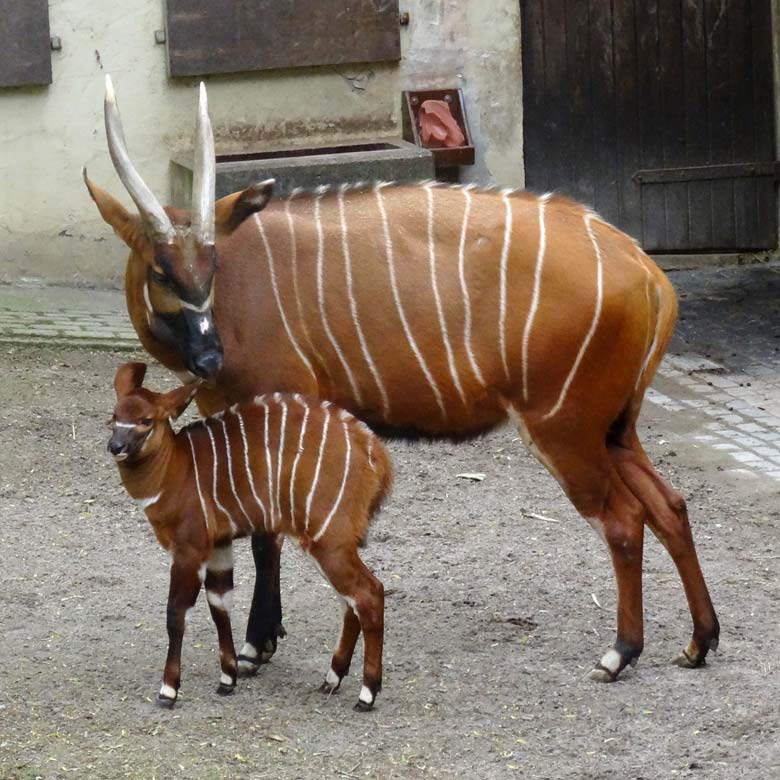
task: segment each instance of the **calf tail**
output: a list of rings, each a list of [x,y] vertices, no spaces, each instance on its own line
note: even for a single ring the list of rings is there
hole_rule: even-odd
[[[385,447],[375,435],[370,433],[368,456],[369,464],[377,476],[377,487],[369,508],[369,518],[377,512],[385,498],[389,495],[392,487],[393,478],[392,465]]]

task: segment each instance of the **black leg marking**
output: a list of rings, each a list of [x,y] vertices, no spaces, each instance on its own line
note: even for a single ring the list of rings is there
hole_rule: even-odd
[[[246,642],[257,650],[257,659],[242,653],[238,659],[243,662],[241,670],[243,674],[255,674],[260,663],[267,663],[277,650],[277,639],[286,635],[282,622],[282,611],[280,591],[280,549],[275,536],[266,534],[252,534],[252,549],[256,572],[255,585],[246,634]]]

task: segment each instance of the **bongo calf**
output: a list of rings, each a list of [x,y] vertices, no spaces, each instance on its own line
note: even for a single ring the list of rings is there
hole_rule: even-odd
[[[184,413],[198,386],[184,386],[162,395],[141,387],[147,366],[141,362],[121,365],[114,380],[117,399],[108,449],[117,461],[123,485],[145,511],[160,544],[173,554],[167,612],[168,653],[157,705],[169,708],[175,704],[180,683],[180,659],[186,612],[194,605],[203,582],[219,640],[221,672],[218,694],[233,692],[238,670],[229,617],[233,584],[232,540],[255,533],[281,534],[297,541],[344,601],[343,628],[322,691],[335,691],[348,671],[358,635],[363,632],[365,648],[363,684],[355,710],[370,710],[381,687],[384,607],[384,587],[361,561],[356,548],[364,541],[371,518],[391,486],[391,467],[383,446],[362,422],[327,402],[312,401],[297,395],[262,396],[174,432],[169,421]]]

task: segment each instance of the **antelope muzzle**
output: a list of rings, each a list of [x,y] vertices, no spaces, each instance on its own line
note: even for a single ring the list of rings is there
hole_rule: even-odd
[[[181,346],[182,356],[187,367],[195,376],[206,380],[213,379],[219,372],[223,363],[223,347],[214,323],[212,310],[194,312],[185,308],[177,319],[178,330],[177,343]]]

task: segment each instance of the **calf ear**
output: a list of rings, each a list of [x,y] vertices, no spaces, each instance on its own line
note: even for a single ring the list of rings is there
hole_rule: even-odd
[[[140,252],[148,246],[150,242],[145,233],[140,216],[132,214],[125,209],[123,205],[106,191],[96,185],[88,178],[86,168],[82,168],[82,172],[85,184],[104,221],[111,226],[116,234],[130,249]]]
[[[275,183],[275,179],[269,179],[253,185],[242,191],[224,197],[216,202],[215,208],[217,232],[228,236],[235,230],[249,217],[265,208],[272,196]]]
[[[162,399],[167,416],[174,419],[178,418],[187,408],[193,399],[203,380],[199,380],[194,383],[182,386],[163,395]]]
[[[129,362],[122,365],[117,371],[114,382],[114,386],[116,394],[118,400],[133,392],[142,386],[143,381],[147,368],[146,363],[136,362]]]

